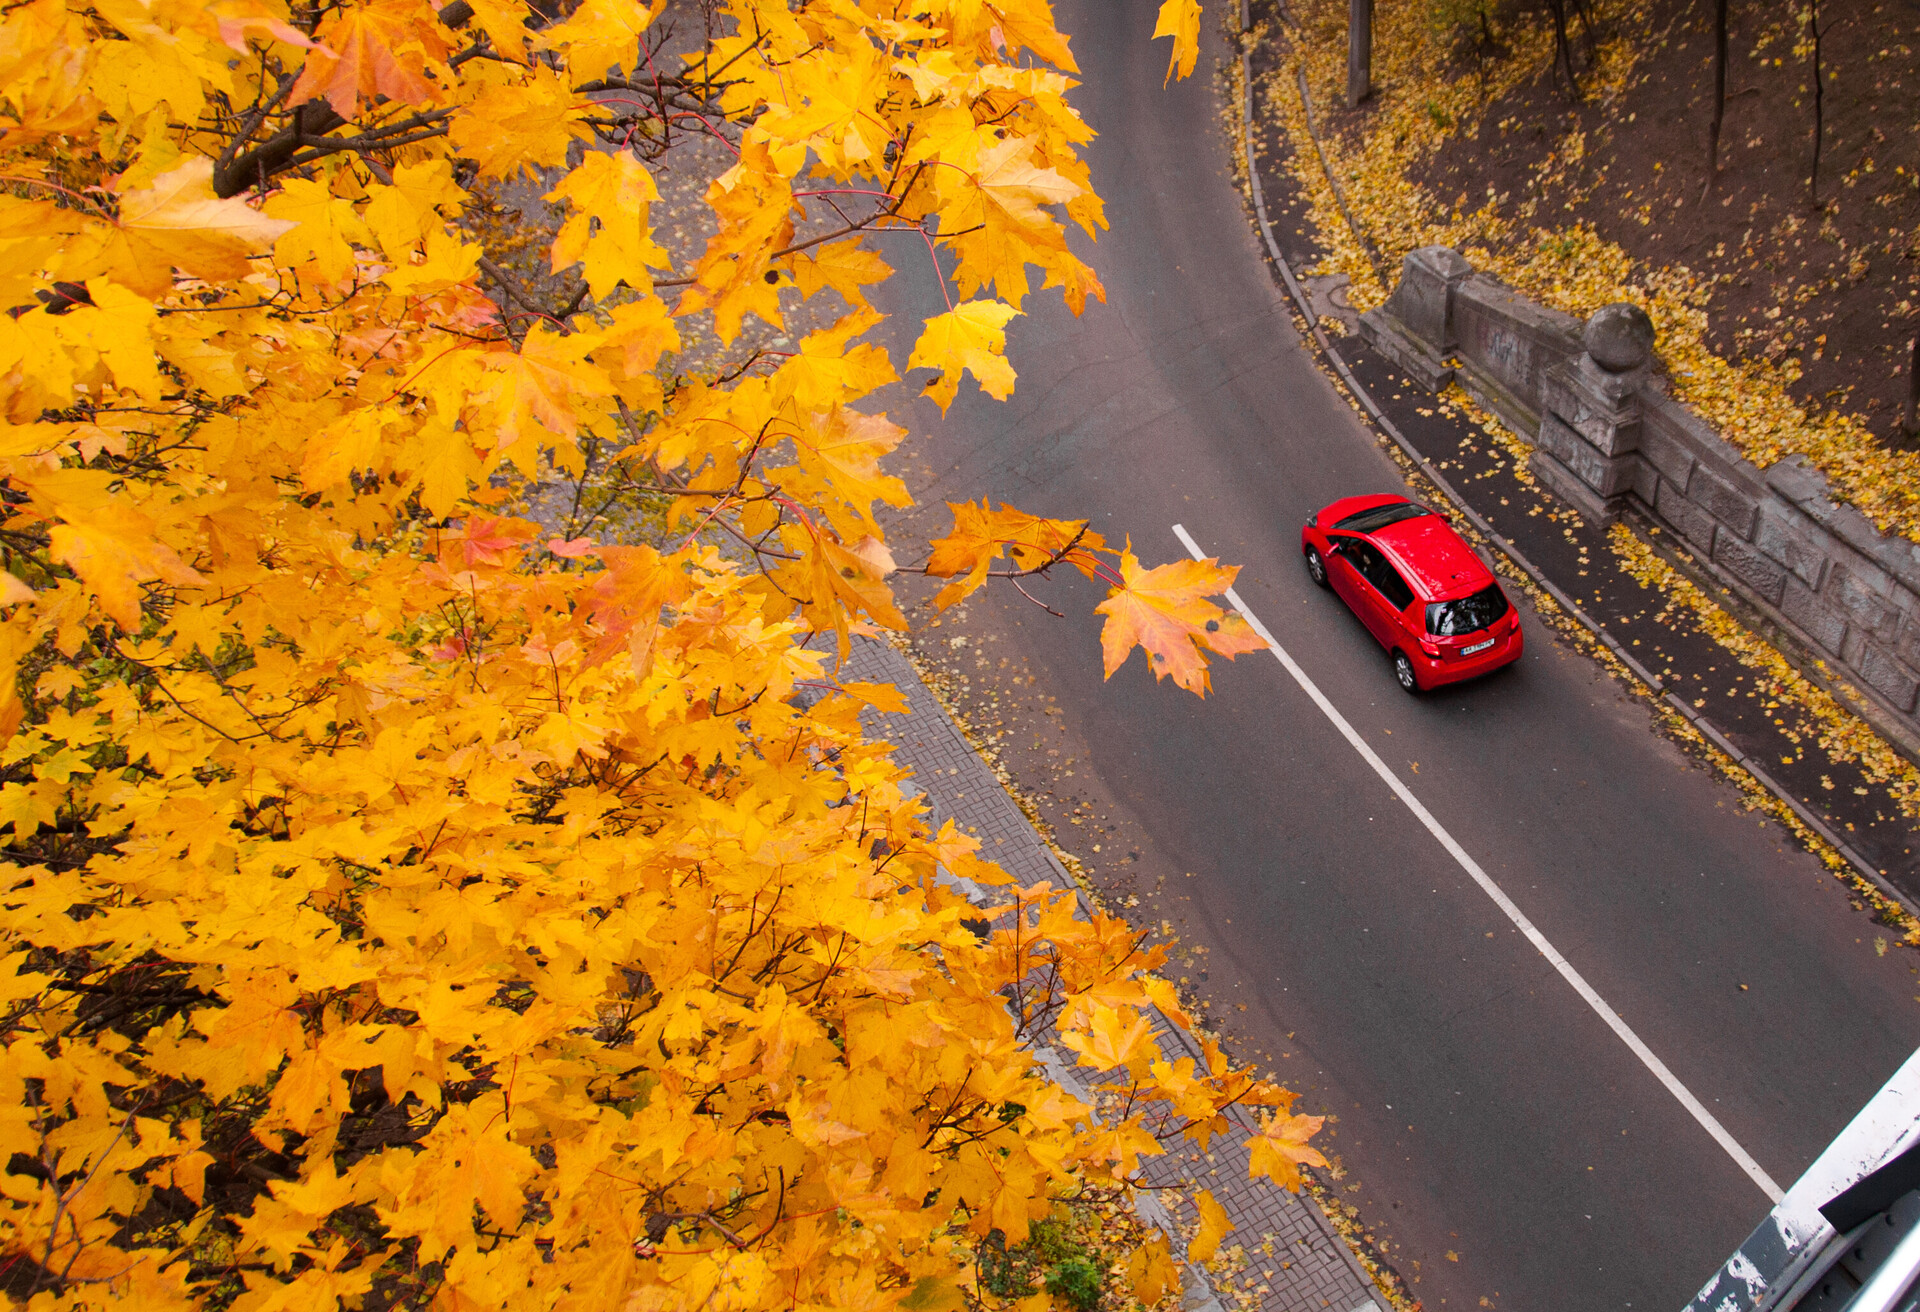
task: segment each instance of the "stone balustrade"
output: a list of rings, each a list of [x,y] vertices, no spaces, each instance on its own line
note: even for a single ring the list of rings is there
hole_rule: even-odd
[[[1535,444],[1529,466],[1541,482],[1592,522],[1604,525],[1630,512],[1661,524],[1783,640],[1782,649],[1805,668],[1818,659],[1868,694],[1873,720],[1912,756],[1920,751],[1920,545],[1878,532],[1863,514],[1832,499],[1825,478],[1796,456],[1761,471],[1666,392],[1651,370],[1655,331],[1643,311],[1626,303],[1604,307],[1585,323],[1527,300],[1446,247],[1427,247],[1409,254],[1390,300],[1361,318],[1361,336],[1422,385],[1436,391],[1455,380]]]

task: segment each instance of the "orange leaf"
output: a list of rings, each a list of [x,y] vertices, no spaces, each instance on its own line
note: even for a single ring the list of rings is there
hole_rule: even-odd
[[[1188,1246],[1188,1260],[1192,1262],[1209,1262],[1217,1252],[1221,1238],[1234,1227],[1226,1212],[1213,1198],[1210,1191],[1202,1190],[1193,1198],[1200,1215],[1200,1228]]]
[[[1327,1166],[1327,1161],[1321,1153],[1307,1144],[1307,1140],[1322,1127],[1324,1117],[1281,1114],[1269,1118],[1263,1126],[1260,1134],[1251,1140],[1249,1170],[1251,1176],[1264,1175],[1288,1189],[1297,1192],[1303,1182],[1298,1168],[1302,1165]]]
[[[1178,1284],[1178,1273],[1171,1256],[1170,1247],[1164,1235],[1158,1234],[1136,1250],[1128,1262],[1127,1276],[1135,1298],[1143,1308],[1152,1308]]]
[[[475,516],[466,523],[458,535],[450,534],[442,538],[441,551],[443,558],[457,546],[461,554],[461,561],[466,569],[511,567],[516,562],[520,553],[537,530],[535,526],[522,521],[481,516]]]
[[[563,439],[572,439],[582,423],[580,401],[612,395],[613,386],[605,371],[583,358],[600,343],[589,334],[579,333],[564,337],[542,325],[527,334],[519,352],[498,352],[485,357],[488,368],[503,380],[496,396],[496,450],[505,452],[527,433],[526,419],[531,418],[539,427]],[[530,452],[516,453],[516,460],[531,460]]]
[[[185,565],[171,548],[152,537],[152,526],[144,517],[126,511],[102,511],[88,517],[87,523],[63,523],[51,529],[50,556],[73,569],[97,599],[101,609],[125,631],[136,632],[141,624],[141,598],[138,583],[156,579],[179,586],[202,582],[201,576]]]
[[[1151,569],[1142,569],[1128,545],[1121,558],[1122,583],[1095,610],[1109,617],[1101,635],[1106,677],[1110,677],[1124,663],[1136,643],[1145,649],[1156,679],[1171,676],[1179,686],[1204,696],[1211,689],[1203,647],[1230,658],[1266,645],[1242,619],[1205,599],[1230,587],[1239,567],[1222,567],[1213,559],[1179,561]]]
[[[1079,1054],[1081,1063],[1101,1070],[1147,1062],[1159,1053],[1153,1040],[1151,1024],[1140,1014],[1130,1009],[1124,1013],[1116,1008],[1094,1004],[1088,1032],[1069,1032],[1062,1035],[1062,1043]]]
[[[878,561],[867,559],[823,533],[814,533],[808,539],[803,559],[793,571],[793,596],[805,598],[804,609],[810,623],[819,631],[834,631],[840,638],[843,657],[847,649],[848,617],[863,611],[886,628],[905,629],[907,625],[883,579]]]
[[[434,89],[419,73],[421,37],[426,30],[414,20],[418,7],[401,2],[353,7],[325,28],[322,45],[309,54],[298,82],[287,99],[294,106],[317,97],[326,99],[339,116],[352,117],[361,94],[419,106],[433,100]],[[443,53],[438,41],[433,39],[433,54]]]
[[[1098,565],[1093,552],[1105,549],[1104,539],[1084,522],[1036,517],[1004,504],[993,512],[984,498],[977,507],[970,502],[947,503],[955,518],[953,532],[932,542],[932,554],[925,569],[930,576],[955,579],[935,597],[936,605],[943,610],[982,586],[993,563],[1006,551],[1019,570],[1034,570],[1059,557],[1089,577],[1095,577]]]

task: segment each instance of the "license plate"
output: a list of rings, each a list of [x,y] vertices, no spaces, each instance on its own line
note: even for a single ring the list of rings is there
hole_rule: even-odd
[[[1482,642],[1461,648],[1462,656],[1469,656],[1491,648],[1496,644],[1497,639],[1489,639]]]

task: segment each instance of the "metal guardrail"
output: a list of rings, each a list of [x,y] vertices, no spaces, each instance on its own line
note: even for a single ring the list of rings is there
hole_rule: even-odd
[[[1893,1312],[1904,1307],[1920,1273],[1920,1052],[1913,1054],[1788,1190],[1784,1198],[1700,1290],[1685,1312]]]
[[[1894,1312],[1907,1298],[1920,1272],[1920,1226],[1915,1226],[1901,1239],[1892,1252],[1846,1304],[1845,1312]]]

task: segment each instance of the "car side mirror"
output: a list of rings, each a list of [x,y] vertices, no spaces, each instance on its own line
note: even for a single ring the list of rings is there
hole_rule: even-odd
[[[1342,539],[1332,539],[1329,542],[1325,555],[1330,556],[1338,554],[1342,551],[1344,542]]]

